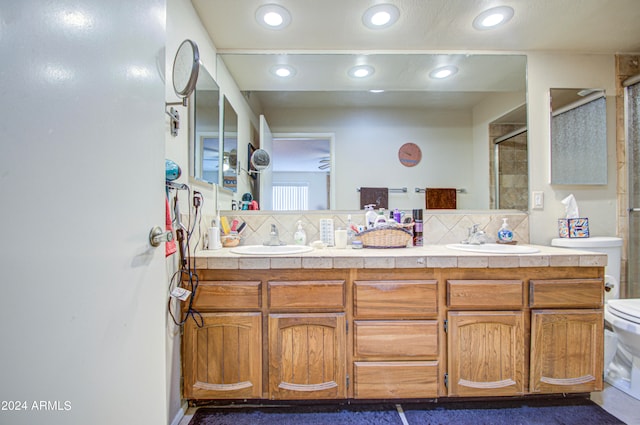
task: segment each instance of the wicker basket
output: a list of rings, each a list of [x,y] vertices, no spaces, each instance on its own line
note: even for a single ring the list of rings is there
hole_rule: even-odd
[[[355,239],[362,241],[364,248],[402,248],[407,247],[412,238],[412,232],[403,227],[395,226],[383,226],[363,231],[355,235]]]

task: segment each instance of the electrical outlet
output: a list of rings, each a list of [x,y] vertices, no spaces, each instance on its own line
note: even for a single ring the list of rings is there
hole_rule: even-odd
[[[541,191],[534,191],[532,192],[532,196],[533,202],[532,209],[540,209],[540,210],[544,208],[544,193]]]

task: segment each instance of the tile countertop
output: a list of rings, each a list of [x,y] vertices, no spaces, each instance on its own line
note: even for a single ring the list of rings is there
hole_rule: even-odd
[[[353,249],[349,247],[345,249],[330,248],[318,249],[305,253],[281,255],[251,255],[230,253],[231,248],[224,248],[217,250],[203,250],[196,252],[196,268],[221,269],[297,269],[384,268],[513,268],[522,267],[603,267],[607,265],[607,254],[555,247],[534,245],[524,245],[538,248],[540,252],[529,254],[492,254],[461,251],[448,248],[444,245],[429,245],[431,246],[388,249]]]

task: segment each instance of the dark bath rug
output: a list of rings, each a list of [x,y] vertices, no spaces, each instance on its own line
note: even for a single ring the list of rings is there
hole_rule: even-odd
[[[579,398],[573,399],[500,401],[484,402],[480,401],[466,402],[456,402],[436,404],[402,404],[405,416],[409,425],[447,425],[451,424],[460,425],[626,425],[615,417],[590,400]]]
[[[579,399],[494,401],[488,402],[477,401],[469,402],[420,403],[404,403],[401,407],[409,425],[578,425],[626,425],[588,399]],[[395,405],[389,404],[365,405],[351,405],[309,405],[301,406],[212,408],[203,407],[197,410],[189,425],[373,425],[404,425]]]
[[[390,404],[374,405],[307,405],[303,406],[234,408],[199,408],[188,425],[309,425],[403,425],[395,405]]]

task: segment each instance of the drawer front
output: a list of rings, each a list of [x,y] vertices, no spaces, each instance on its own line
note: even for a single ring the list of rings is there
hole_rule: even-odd
[[[260,309],[261,305],[261,281],[201,281],[198,286],[194,300],[193,307],[199,311],[216,310]]]
[[[438,396],[438,361],[415,361],[413,362],[354,362],[354,369],[354,397],[366,399],[387,398],[434,398]]]
[[[272,281],[268,282],[269,307],[274,310],[318,309],[324,309],[343,310],[345,306],[345,282],[342,280],[328,280],[326,281]]]
[[[519,280],[447,280],[447,303],[450,308],[478,309],[491,308],[489,309],[503,308],[510,309],[519,308],[524,305],[524,299],[523,282]]]
[[[537,308],[563,307],[594,308],[599,308],[603,306],[604,288],[604,281],[601,279],[559,279],[555,280],[530,280],[530,306]]]
[[[354,316],[359,317],[386,318],[420,317],[437,315],[437,280],[417,280],[415,281],[354,281]]]
[[[358,359],[380,360],[405,359],[435,359],[438,354],[438,332],[437,321],[433,320],[413,321],[354,321],[354,356]]]

